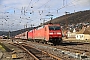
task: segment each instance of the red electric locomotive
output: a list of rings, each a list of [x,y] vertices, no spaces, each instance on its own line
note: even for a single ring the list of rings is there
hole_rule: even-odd
[[[58,44],[62,42],[62,33],[61,28],[59,24],[50,24],[46,25],[36,28],[31,31],[28,32],[28,39],[32,39],[36,41],[47,42],[45,43],[50,42],[54,44]]]

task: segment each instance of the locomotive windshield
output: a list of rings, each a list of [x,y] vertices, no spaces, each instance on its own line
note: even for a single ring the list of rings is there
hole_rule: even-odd
[[[60,30],[60,26],[49,26],[49,30]]]

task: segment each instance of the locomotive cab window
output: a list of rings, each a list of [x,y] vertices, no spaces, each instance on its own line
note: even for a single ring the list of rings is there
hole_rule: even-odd
[[[49,26],[49,30],[60,30],[60,26]]]

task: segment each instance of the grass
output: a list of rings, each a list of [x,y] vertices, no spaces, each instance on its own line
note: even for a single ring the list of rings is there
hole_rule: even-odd
[[[11,52],[13,51],[7,47],[8,46],[2,43],[0,43],[0,47],[1,45],[0,49],[4,51]]]
[[[0,50],[10,52],[13,50],[11,50],[6,46],[2,43],[0,43]]]
[[[6,51],[2,46],[0,43],[0,50],[5,51]]]

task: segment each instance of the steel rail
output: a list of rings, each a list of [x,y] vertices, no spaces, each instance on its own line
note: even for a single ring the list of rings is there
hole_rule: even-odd
[[[25,48],[21,45],[17,43],[8,43],[16,46],[17,46],[25,51],[27,51],[25,52],[32,56],[35,60],[39,60],[36,56],[31,53]]]
[[[36,60],[40,60],[38,58],[25,48],[22,46],[20,47],[24,50]]]
[[[31,48],[33,48],[39,51],[40,51],[45,54],[48,55],[53,58],[57,60],[62,60],[62,59],[58,57],[53,55],[53,54],[48,53],[39,49],[36,49],[35,47],[27,45],[26,43],[20,43],[22,44],[16,43],[9,43],[16,46],[17,46],[25,51],[27,51],[25,52],[32,56],[35,60],[41,60],[38,58],[28,50],[24,47],[22,46],[27,46]]]
[[[63,60],[61,58],[57,57],[52,54],[46,52],[39,49],[37,49],[31,46],[29,46],[25,44],[23,44],[31,48],[33,48],[42,52],[43,53],[48,55],[53,58],[57,60]]]

